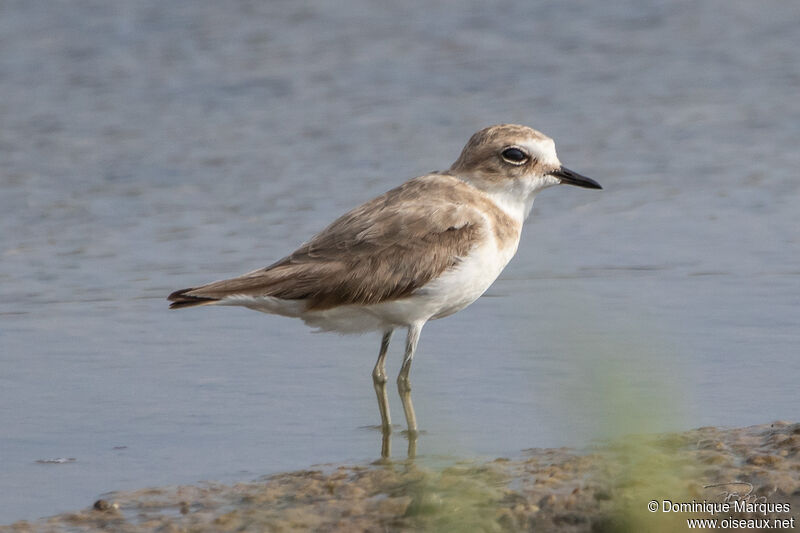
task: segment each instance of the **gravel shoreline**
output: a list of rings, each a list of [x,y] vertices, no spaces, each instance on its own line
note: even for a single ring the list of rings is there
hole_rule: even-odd
[[[37,531],[117,532],[306,531],[544,531],[595,532],[685,530],[688,518],[728,519],[732,530],[760,523],[756,520],[785,521],[799,528],[800,508],[800,423],[779,422],[735,429],[707,427],[680,433],[632,437],[599,445],[582,454],[568,448],[526,450],[517,458],[480,462],[451,460],[446,466],[430,466],[424,461],[403,461],[325,468],[272,475],[255,482],[230,485],[212,484],[146,489],[108,494],[89,508],[36,521],[0,526],[0,533]],[[698,508],[704,502],[721,504],[727,501],[732,509],[726,513],[710,506]],[[743,512],[735,512],[733,501],[752,504]],[[692,506],[665,512],[664,507],[683,503]],[[657,502],[657,512],[647,510],[651,501]],[[752,520],[735,524],[730,519]]]

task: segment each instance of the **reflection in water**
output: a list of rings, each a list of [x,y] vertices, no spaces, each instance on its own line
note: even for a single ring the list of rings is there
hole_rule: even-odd
[[[380,462],[385,462],[391,459],[391,437],[392,433],[391,428],[381,428],[382,435],[381,448],[381,458]],[[406,430],[401,433],[408,439],[407,456],[408,459],[415,459],[417,454],[417,442],[419,434],[419,431],[415,431],[411,432]]]

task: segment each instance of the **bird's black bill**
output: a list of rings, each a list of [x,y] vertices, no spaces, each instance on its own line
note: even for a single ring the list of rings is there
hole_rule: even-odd
[[[601,185],[592,179],[579,174],[562,166],[557,170],[550,172],[550,174],[559,178],[560,178],[562,184],[566,184],[593,189],[602,189]]]

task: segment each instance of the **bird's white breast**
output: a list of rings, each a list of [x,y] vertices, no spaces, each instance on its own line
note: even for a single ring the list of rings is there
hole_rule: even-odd
[[[434,319],[448,316],[462,309],[472,303],[486,291],[497,278],[516,252],[519,238],[501,248],[493,236],[474,248],[456,267],[446,272],[438,278],[432,281],[419,291],[420,297],[427,300],[432,312],[430,318]]]

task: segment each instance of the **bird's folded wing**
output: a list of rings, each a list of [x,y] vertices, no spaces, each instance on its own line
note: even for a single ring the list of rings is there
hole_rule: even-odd
[[[464,200],[473,193],[467,185],[449,176],[432,175],[414,179],[347,213],[293,253],[270,266],[238,277],[174,293],[178,297],[210,302],[233,296],[268,297],[306,301],[308,310],[320,310],[347,304],[372,304],[405,297],[457,264],[466,256],[487,229],[481,212]]]

